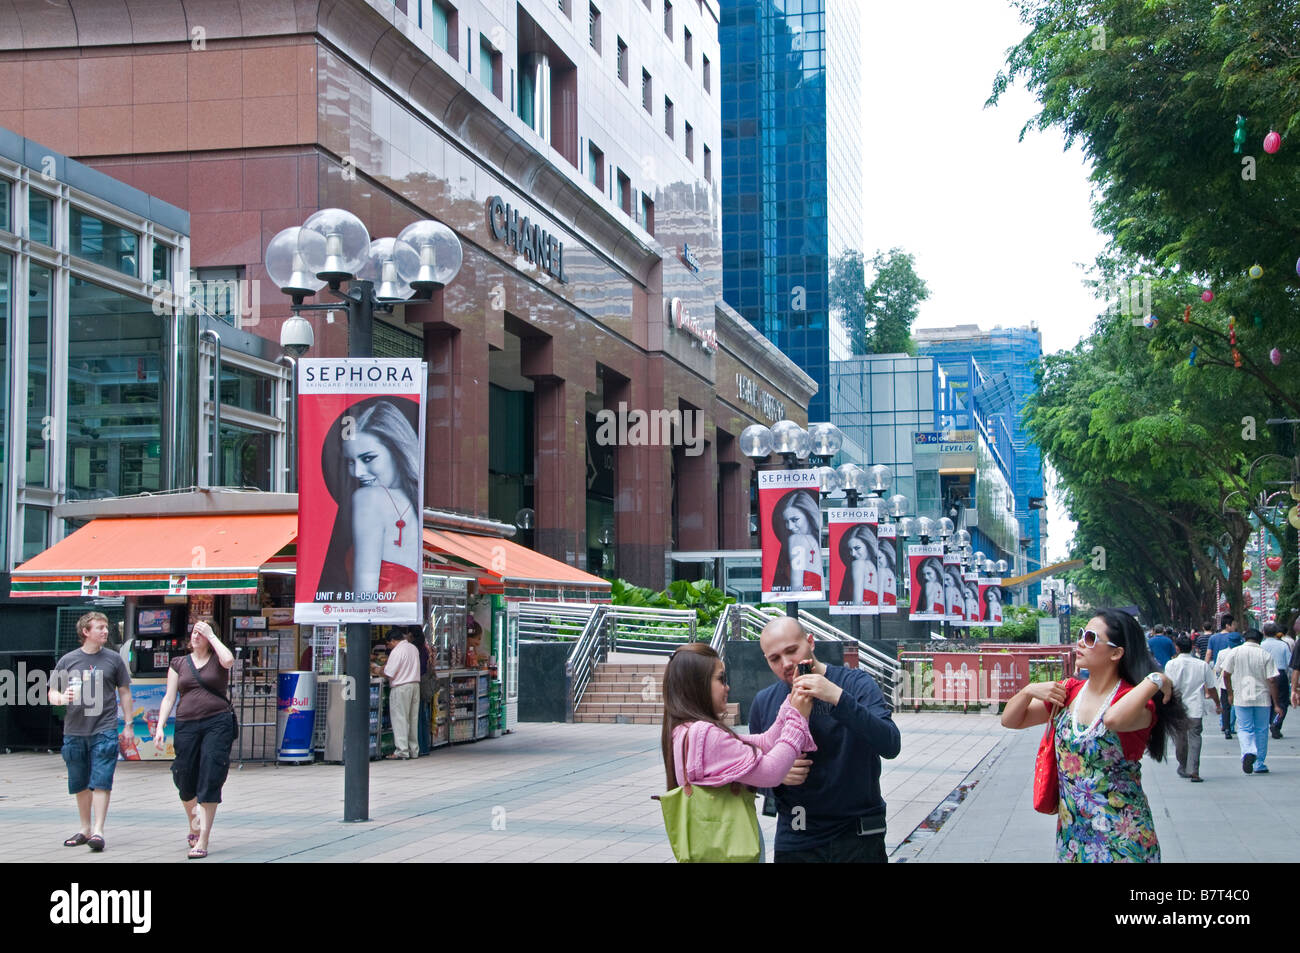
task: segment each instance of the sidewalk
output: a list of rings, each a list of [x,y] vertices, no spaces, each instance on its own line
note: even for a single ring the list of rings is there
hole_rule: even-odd
[[[1200,773],[1206,782],[1197,785],[1178,777],[1171,744],[1168,759],[1160,764],[1144,757],[1142,769],[1143,788],[1150,802],[1164,863],[1293,862],[1300,853],[1300,834],[1293,825],[1293,801],[1300,773],[1300,725],[1285,725],[1283,740],[1270,739],[1267,762],[1272,773],[1258,776],[1243,774],[1237,740],[1225,740],[1214,715],[1205,719]],[[975,788],[928,843],[915,850],[908,844],[896,856],[919,862],[1055,862],[1055,817],[1035,813],[1031,798],[1034,761],[1042,727],[1007,733],[996,749],[974,773]]]
[[[421,861],[671,862],[655,794],[665,790],[657,725],[529,724],[502,738],[442,749],[414,762],[373,762],[370,774],[370,823],[342,824],[343,768],[336,765],[249,765],[230,773],[206,863],[292,861],[372,862]],[[58,754],[0,755],[0,862],[184,862],[186,826],[167,764],[122,763],[118,766],[103,855],[59,845],[77,828],[75,805],[66,792],[66,771]],[[901,757],[884,763],[882,782],[888,805],[888,846],[892,851],[1004,737],[995,717],[903,712],[895,717],[904,738]],[[775,818],[761,818],[770,857]]]

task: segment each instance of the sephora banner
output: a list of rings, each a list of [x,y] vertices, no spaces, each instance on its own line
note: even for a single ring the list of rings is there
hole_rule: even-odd
[[[425,370],[418,359],[350,359],[303,359],[298,362],[299,522],[294,622],[299,623],[421,623],[421,597]]]
[[[911,596],[910,615],[913,620],[924,621],[944,621],[945,613],[943,550],[942,544],[911,544],[907,549]]]
[[[979,578],[978,583],[978,590],[982,614],[982,624],[989,626],[1000,626],[1003,621],[1003,608],[1005,593],[1001,586],[1001,578]]]
[[[786,471],[760,471],[758,475],[761,545],[762,549],[762,597],[765,602],[818,601],[825,598],[824,563],[820,544],[821,532],[821,515],[817,474],[811,469]]]
[[[882,554],[877,532],[879,500],[870,500],[861,507],[832,509],[828,511],[830,564],[830,614],[878,614],[879,608]]]

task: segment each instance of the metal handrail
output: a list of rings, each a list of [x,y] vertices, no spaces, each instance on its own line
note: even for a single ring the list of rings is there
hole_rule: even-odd
[[[581,635],[570,651],[565,664],[567,706],[566,711],[566,722],[573,722],[574,713],[591,678],[598,660],[607,654],[606,628],[611,617],[610,606],[601,605],[594,608]]]

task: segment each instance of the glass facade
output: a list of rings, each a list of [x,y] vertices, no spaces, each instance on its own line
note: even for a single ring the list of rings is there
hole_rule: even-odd
[[[140,238],[135,232],[74,207],[69,210],[69,249],[72,254],[130,276],[138,276],[138,249]]]
[[[819,383],[809,408],[809,420],[830,419],[830,361],[848,357],[847,335],[828,307],[830,262],[845,249],[862,247],[860,179],[853,166],[861,153],[858,5],[840,4],[831,12],[825,0],[722,0],[719,31],[722,81],[723,298]]]
[[[49,442],[54,422],[50,414],[51,323],[53,279],[51,271],[32,263],[29,267],[27,314],[27,409],[25,486],[48,487],[48,460]]]
[[[999,420],[1009,433],[1014,453],[1014,478],[1012,485],[1016,502],[1016,515],[1026,536],[1032,539],[1028,549],[1029,569],[1037,569],[1044,553],[1043,540],[1047,535],[1046,510],[1029,510],[1029,497],[1045,497],[1041,450],[1030,440],[1021,415],[1028,399],[1035,391],[1035,367],[1042,354],[1041,335],[1035,327],[1001,328],[985,331],[974,325],[950,328],[917,330],[915,336],[920,353],[932,355],[946,368],[955,367],[973,358],[990,378],[1005,374],[1012,397],[1011,405],[991,417]],[[1036,586],[1030,593],[1031,597],[1037,594]]]

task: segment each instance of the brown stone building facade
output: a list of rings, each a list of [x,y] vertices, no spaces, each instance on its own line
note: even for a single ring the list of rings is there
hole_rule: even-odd
[[[406,304],[382,319],[394,352],[423,356],[428,365],[427,505],[508,520],[532,510],[526,543],[569,564],[655,586],[664,583],[664,551],[749,548],[750,464],[737,447],[742,428],[786,417],[804,424],[813,382],[721,301],[717,12],[714,0],[679,3],[676,22],[661,19],[660,4],[626,3],[595,16],[554,0],[512,2],[223,0],[0,0],[0,124],[191,213],[191,275],[222,274],[260,283],[260,308],[230,318],[241,330],[276,342],[289,302],[266,280],[263,253],[272,236],[324,207],[344,207],[359,216],[374,237],[392,236],[417,218],[436,218],[458,233],[465,261],[440,307]],[[599,421],[656,410],[695,422],[665,441],[627,427],[611,440]],[[503,236],[496,201],[554,238],[551,267]],[[347,354],[346,310],[313,316],[316,357]]]

